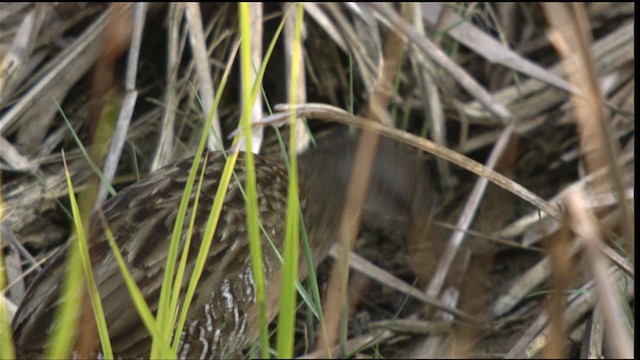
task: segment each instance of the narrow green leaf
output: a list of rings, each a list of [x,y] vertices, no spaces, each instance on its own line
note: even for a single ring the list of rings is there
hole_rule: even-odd
[[[93,274],[86,235],[84,229],[84,224],[82,220],[66,160],[63,155],[63,161],[65,169],[65,174],[68,188],[76,235],[74,243],[78,245],[78,251],[82,265],[90,299],[95,318],[102,349],[102,353],[105,358],[113,358],[113,354],[105,317],[98,289]]]
[[[296,126],[297,122],[295,110],[292,106],[290,118],[290,133],[289,158],[290,170],[289,175],[286,230],[285,238],[283,275],[281,283],[280,310],[278,321],[277,352],[280,358],[291,358],[293,354],[296,304],[296,292],[295,287],[297,278],[299,251],[299,214],[298,171],[296,151]],[[298,60],[301,55],[300,46],[302,25],[304,9],[302,4],[298,2],[295,23],[292,60],[291,65],[290,104],[296,104],[297,87],[299,72]]]
[[[181,284],[183,280],[189,253],[190,246],[197,213],[198,205],[202,187],[208,157],[205,155],[198,185],[196,192],[194,203],[192,207],[192,214],[187,232],[186,240],[183,249],[180,262],[176,276],[176,286],[174,286],[170,308],[177,310],[181,286],[178,284]]]
[[[251,148],[251,110],[255,101],[251,95],[251,74],[252,70],[251,61],[251,46],[250,17],[248,3],[239,3],[239,16],[241,40],[241,49],[240,53],[243,88],[244,107],[241,119],[241,125],[245,138],[245,179],[246,205],[246,214],[252,270],[256,292],[256,303],[258,311],[258,323],[260,331],[261,348],[261,357],[269,358],[268,347],[268,335],[266,307],[266,293],[263,266],[263,256],[258,221],[257,189],[255,171],[255,165]]]
[[[177,315],[177,309],[171,306],[172,303],[177,306],[177,302],[172,302],[171,295],[174,293],[173,286],[181,287],[182,282],[174,281],[174,271],[177,261],[179,244],[190,197],[195,178],[205,147],[213,118],[218,106],[227,81],[228,75],[230,71],[230,66],[228,66],[224,73],[217,93],[212,106],[207,117],[191,168],[190,168],[187,180],[175,222],[167,258],[167,264],[165,268],[165,274],[161,291],[157,316],[159,321],[159,326],[168,331],[164,333],[166,341],[170,340],[176,321],[178,322],[178,326],[175,330],[172,343],[172,348],[176,351],[179,344],[180,335],[186,321],[186,317],[191,299],[186,298],[180,315]],[[191,279],[196,285],[200,275],[193,272]],[[152,346],[151,356],[157,355],[157,348]],[[206,249],[201,245],[200,253],[208,252],[208,246]],[[235,58],[235,48],[230,58]],[[234,61],[230,60],[229,65]],[[223,192],[226,194],[226,187]]]
[[[315,265],[314,267],[307,231],[301,209],[299,215],[302,240],[301,242],[307,264],[308,275],[306,280],[311,291],[311,295],[305,289],[299,281],[296,285],[298,292],[313,314],[320,322],[324,330],[324,323],[320,293],[318,286],[318,281],[316,275]],[[286,149],[284,142],[278,129],[276,128],[276,134],[281,150],[285,151]],[[290,172],[290,165],[287,157],[283,156],[288,171]],[[311,136],[311,140],[314,145],[316,143],[308,127],[307,130]],[[278,254],[277,255],[282,263],[282,257]]]
[[[79,148],[89,165],[96,174],[112,196],[117,193],[109,181],[107,180],[102,171],[94,162],[91,157],[86,148],[78,136],[63,110],[62,109],[57,99],[54,97],[53,99],[56,104],[58,111],[61,115],[66,123],[75,141]]]
[[[13,340],[12,338],[11,323],[6,305],[4,296],[0,296],[0,358],[5,359],[12,359],[16,358]],[[6,269],[4,265],[4,252],[0,250],[0,289],[5,289]],[[2,194],[0,194],[0,219],[3,219],[3,207]]]
[[[56,319],[52,334],[49,338],[50,342],[45,351],[45,358],[70,358],[72,347],[76,337],[77,324],[78,318],[78,310],[81,306],[82,296],[82,286],[77,286],[82,283],[83,272],[79,252],[79,247],[73,242],[69,247],[66,256],[67,270],[62,281],[60,297],[60,305],[56,308],[54,320]]]
[[[175,334],[181,334],[186,322],[187,312],[192,301],[199,280],[205,265],[206,257],[209,251],[221,212],[222,206],[238,154],[237,150],[228,157],[214,198],[214,202],[208,218],[206,227],[201,246],[195,265],[178,319]],[[212,121],[213,115],[218,106],[222,94],[226,85],[235,54],[238,48],[234,47],[221,81],[213,106],[206,124],[195,156],[200,157],[203,152],[210,126],[206,126]],[[262,65],[257,75],[254,83],[252,87],[250,103],[253,103],[259,91],[267,65],[284,25],[284,19],[279,25],[269,46],[264,56]],[[174,337],[172,347],[175,351],[179,344],[179,335]],[[237,135],[233,142],[232,149],[237,143]]]
[[[112,232],[107,223],[103,213],[99,210],[98,215],[100,218],[104,232],[115,259],[118,265],[134,305],[142,321],[154,340],[154,342],[162,337],[163,331],[159,326],[135,281],[132,276],[113,236]],[[175,353],[169,346],[168,342],[157,341],[159,354],[158,358],[176,358]]]
[[[231,172],[235,165],[237,154],[230,156],[227,161],[223,170],[223,175],[219,182],[214,199],[214,203],[210,212],[200,248],[180,313],[177,319],[177,324],[172,344],[172,349],[177,350],[179,344],[180,336],[183,330],[188,312],[191,303],[209,251],[222,207],[222,202],[225,198],[228,186],[228,182],[224,182],[225,175],[228,171],[230,177]],[[228,78],[237,50],[237,45],[233,50],[224,73],[209,116],[205,124],[198,148],[195,157],[199,158],[202,156],[213,116],[218,106]],[[220,201],[219,206],[216,206],[217,201]],[[192,172],[194,168],[192,164]]]

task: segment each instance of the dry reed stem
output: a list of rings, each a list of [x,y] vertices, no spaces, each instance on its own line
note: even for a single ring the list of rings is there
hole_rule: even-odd
[[[506,354],[504,358],[532,358],[537,356],[548,344],[550,337],[550,329],[548,325],[548,315],[545,311],[535,319]],[[597,298],[594,287],[594,282],[590,281],[579,289],[568,296],[567,304],[569,304],[563,314],[564,322],[567,328],[573,328],[578,321],[583,318],[585,314],[593,309],[597,302]],[[612,274],[614,282],[618,288],[627,290],[624,296],[627,300],[634,296],[634,288],[626,285],[629,280],[627,276],[616,268],[612,267],[607,270],[607,274]]]
[[[543,355],[547,358],[563,358],[567,356],[567,329],[563,319],[562,315],[566,307],[566,293],[569,288],[572,279],[574,275],[574,267],[572,263],[572,258],[574,254],[569,233],[567,227],[563,226],[559,234],[548,240],[549,244],[549,256],[552,272],[552,286],[547,305],[547,312],[549,315],[550,339]]]
[[[443,51],[426,38],[422,36],[397,14],[382,4],[370,4],[377,14],[380,14],[382,21],[389,25],[389,28],[400,35],[401,37],[410,39],[413,44],[436,63],[441,66],[466,90],[476,99],[482,103],[486,108],[489,111],[505,124],[512,117],[510,112],[500,103],[495,100],[482,86],[458,65],[453,62]]]
[[[95,35],[95,27],[103,18],[101,12],[106,8],[93,6],[71,9],[76,12],[71,18],[60,13],[61,5],[38,4],[34,7],[17,4],[2,4],[3,9],[11,13],[0,15],[4,23],[13,23],[16,30],[22,25],[22,35],[15,38],[16,48],[35,40],[37,52],[28,52],[17,58],[20,66],[16,68],[16,74],[24,78],[14,83],[4,82],[0,94],[10,93],[10,105],[3,106],[0,118],[0,156],[3,162],[0,167],[24,172],[17,181],[13,181],[2,189],[8,200],[6,208],[10,210],[2,225],[11,229],[22,242],[24,229],[33,223],[33,216],[50,217],[42,211],[57,206],[53,200],[66,194],[66,186],[58,187],[61,173],[54,163],[60,157],[54,153],[56,148],[63,145],[68,137],[68,127],[51,122],[48,126],[39,125],[39,134],[31,134],[32,129],[28,124],[29,119],[46,119],[58,112],[45,109],[43,103],[51,100],[51,94],[62,100],[71,86],[83,85],[79,79],[95,61],[99,42],[93,40],[84,44],[79,40]],[[634,12],[633,5],[603,5],[588,4],[590,15],[593,21],[594,31],[599,37],[589,50],[605,96],[609,101],[604,103],[616,114],[611,118],[611,125],[616,128],[615,140],[625,143],[626,150],[634,150],[633,136],[634,128],[633,115],[634,91],[633,68],[634,56],[634,22],[627,17]],[[548,126],[556,128],[574,124],[573,115],[569,110],[567,94],[537,80],[524,77],[513,82],[488,87],[492,96],[523,122],[516,125],[515,132],[527,134],[542,131]],[[195,61],[191,59],[179,72],[180,60],[186,56],[182,53],[188,32],[178,33],[182,19],[180,14],[174,25],[174,45],[170,45],[176,58],[171,66],[168,57],[166,77],[159,76],[156,83],[162,83],[167,96],[156,101],[151,95],[151,100],[160,103],[160,107],[134,119],[127,135],[127,141],[134,142],[136,147],[155,138],[156,122],[160,115],[181,120],[190,115],[197,102],[193,90],[187,84],[191,80]],[[333,4],[328,5],[309,3],[304,5],[307,12],[327,34],[327,38],[340,51],[352,53],[355,59],[354,73],[364,78],[365,89],[370,89],[375,75],[376,56],[380,57],[379,51],[362,45],[362,27],[358,28],[356,21],[365,22],[364,18],[375,12],[358,4],[339,5]],[[483,8],[490,12],[495,9],[512,13],[499,13],[501,19],[493,19],[483,24],[482,13],[472,22],[463,18],[456,28],[447,29],[446,36],[437,33],[442,42],[441,50],[452,42],[463,41],[457,38],[458,29],[463,30],[470,25],[482,31],[479,27],[501,23],[507,33],[506,38],[521,57],[538,60],[536,54],[547,47],[548,41],[539,35],[532,36],[538,28],[532,17],[539,15],[526,5],[509,5],[499,4]],[[409,52],[410,61],[415,62],[413,72],[402,73],[401,86],[415,85],[419,78],[433,76],[433,88],[431,94],[441,91],[449,96],[432,101],[438,103],[442,101],[448,119],[473,125],[494,126],[501,123],[473,98],[462,100],[455,88],[447,87],[448,76],[433,70],[434,66],[429,65],[423,46],[417,45],[413,53]],[[531,213],[526,224],[515,222],[499,235],[513,238],[521,236],[529,246],[559,229],[559,223],[537,210]],[[493,144],[501,133],[480,127],[481,131],[471,132],[468,139],[454,145],[458,152],[465,154]],[[419,91],[403,92],[401,106],[395,98],[393,105],[402,111],[415,115],[417,111],[433,112],[432,108],[425,110],[422,86]],[[164,127],[171,128],[168,150],[175,153],[169,156],[183,156],[181,143],[192,125],[192,119],[188,119],[184,124],[178,124],[179,131],[174,135],[175,121]],[[223,43],[225,38],[233,37],[235,32],[221,27],[222,31],[220,37],[207,35],[209,67],[221,67],[219,58],[212,55],[217,43]],[[78,190],[85,188],[83,184],[92,170],[87,170],[81,158],[74,156],[76,160],[71,170],[74,183],[79,183]],[[432,25],[431,15],[436,13],[422,11],[414,15],[420,19],[412,19],[413,29],[419,34],[423,27],[429,31],[443,28]],[[34,136],[45,136],[46,130],[46,140],[35,154],[26,151],[16,139]],[[574,146],[569,148],[547,168],[551,171],[575,161],[579,153]],[[615,160],[624,171],[633,167],[634,151],[625,151],[621,158]],[[561,78],[565,76],[560,62],[544,69],[549,75]],[[531,224],[539,221],[540,213],[549,227],[543,234],[532,231]],[[45,16],[46,31],[36,31],[40,17],[55,12],[60,16],[60,20]],[[617,16],[625,16],[626,21],[616,26],[605,28],[601,26]],[[633,191],[633,174],[623,174],[632,179],[625,183],[627,204],[631,204],[629,191]],[[87,102],[88,98],[73,99],[69,96],[65,101],[65,111],[80,102]],[[629,274],[633,274],[633,266],[620,255],[617,260]],[[511,313],[509,317],[521,316],[533,302],[529,302]],[[140,149],[143,169],[148,165],[148,149]],[[466,57],[447,55],[475,67],[469,60],[475,60],[478,56]],[[145,64],[144,44],[156,34],[144,34],[141,64]],[[145,87],[150,86],[140,81],[141,98],[149,99]],[[76,128],[83,111],[82,107],[79,112],[71,112],[76,118],[71,121]],[[565,194],[553,188],[557,196],[546,202],[553,204]],[[25,15],[34,10],[36,22],[31,25]],[[461,18],[451,6],[445,5],[442,10]],[[124,175],[115,182],[135,180],[134,175]],[[221,111],[222,116],[234,116],[235,103],[229,112]],[[440,17],[440,25],[450,24],[451,18]],[[226,13],[222,11],[213,15],[214,19],[224,18]],[[30,174],[25,172],[38,166],[41,172]],[[7,33],[3,32],[0,45],[6,45]],[[424,4],[419,6],[421,10],[440,5]],[[495,77],[493,72],[486,74],[491,85]],[[371,40],[378,34],[378,29],[371,28]],[[524,12],[524,22],[508,23],[509,20],[521,19]],[[483,5],[473,5],[464,9],[467,13],[475,6],[477,10]],[[477,79],[481,79],[473,69],[466,69]],[[175,94],[175,102],[170,102],[170,91]],[[14,84],[21,87],[19,92],[13,93]],[[614,211],[606,217],[614,217],[621,211]],[[532,282],[539,283],[547,278],[543,276]],[[368,13],[362,17],[357,13],[363,9]],[[120,165],[127,166],[127,159],[123,157]],[[609,256],[618,255],[607,247]],[[490,64],[482,65],[486,70],[493,69]],[[149,72],[140,70],[140,79]],[[557,120],[553,115],[556,110],[561,117]],[[586,328],[597,332],[597,325]],[[185,74],[183,79],[177,79],[177,74]],[[549,65],[557,60],[547,58]],[[530,290],[523,290],[521,295],[525,296]],[[402,282],[394,285],[401,286],[409,284]],[[16,10],[16,6],[24,8],[24,11]],[[61,64],[68,64],[61,72]],[[505,323],[513,323],[503,317]],[[588,179],[593,179],[593,174],[589,174]],[[202,6],[203,17],[207,17]],[[316,84],[309,82],[309,88]],[[69,155],[78,153],[72,150]],[[501,30],[496,30],[501,37]],[[22,99],[31,96],[30,100]],[[584,339],[585,344],[590,340]]]
[[[484,323],[482,319],[451,306],[435,298],[429,297],[422,291],[414,286],[410,285],[386,271],[380,268],[361,256],[352,251],[349,256],[349,264],[350,268],[388,287],[420,301],[425,304],[441,310],[456,316],[461,320],[469,322],[476,325],[480,325]],[[334,245],[330,250],[329,255],[338,260],[339,255],[337,245]]]
[[[437,269],[428,287],[425,291],[429,297],[437,297],[443,285],[454,258],[464,239],[465,234],[471,225],[482,200],[488,181],[486,177],[480,177],[475,184],[456,225],[456,229],[449,240],[449,244],[442,256]],[[513,131],[513,125],[509,125],[504,130],[499,140],[494,146],[485,166],[490,169],[494,168],[507,148],[511,139]]]
[[[146,12],[146,3],[139,3],[134,6],[133,18],[128,12],[125,17],[133,19],[133,30],[128,20],[124,18],[126,31],[121,33],[122,38],[120,41],[130,44],[128,51],[127,71],[125,83],[125,95],[107,155],[103,169],[103,174],[108,182],[112,183],[114,178],[129,128],[137,98],[136,82],[138,67],[138,63]],[[102,183],[99,188],[95,205],[97,209],[106,199],[108,190],[106,184]]]
[[[595,184],[594,192],[601,193],[610,183],[620,199],[624,199],[624,188],[621,174],[616,161],[619,151],[619,144],[612,140],[610,126],[605,119],[604,101],[591,58],[588,50],[592,42],[589,23],[584,4],[546,4],[544,8],[547,16],[555,31],[551,33],[550,40],[563,58],[570,81],[585,97],[572,95],[572,99],[580,136],[580,147],[589,172],[593,172],[603,168],[608,168],[609,181]],[[634,243],[634,227],[631,212],[624,200],[621,204],[623,222],[627,248],[633,263]]]
[[[324,304],[325,324],[326,331],[318,331],[318,349],[328,350],[336,343],[339,332],[338,330],[347,291],[349,254],[355,245],[355,240],[360,223],[361,210],[365,200],[374,158],[379,140],[379,134],[371,132],[362,132],[358,143],[342,215],[341,223],[338,233],[339,245],[341,249],[337,260],[333,267],[327,288],[326,299]],[[396,33],[389,33],[385,41],[384,54],[380,66],[376,84],[373,90],[365,111],[369,118],[378,123],[384,123],[387,116],[387,110],[392,91],[392,86],[405,43]],[[329,311],[332,309],[339,311]]]
[[[604,320],[602,312],[601,305],[597,303],[586,325],[587,328],[584,335],[581,350],[580,358],[585,359],[599,359],[603,358],[602,345],[603,345],[604,329],[603,322]]]
[[[194,56],[198,85],[198,90],[202,104],[202,112],[207,119],[212,108],[214,101],[214,90],[211,73],[209,65],[206,41],[204,34],[200,9],[200,5],[196,3],[189,3],[185,5],[185,17],[188,25],[190,45]],[[222,143],[222,132],[220,126],[220,120],[216,111],[211,124],[211,131],[208,138],[208,149],[221,151],[225,148]]]
[[[162,118],[162,124],[160,128],[160,133],[157,145],[153,154],[150,168],[151,172],[157,170],[169,163],[173,151],[174,143],[174,129],[177,105],[179,101],[177,95],[177,79],[179,64],[179,48],[180,20],[183,16],[184,12],[184,4],[176,3],[169,4],[167,32],[168,41],[167,48],[165,80],[168,82],[164,94],[164,102],[167,108],[163,111]]]
[[[594,217],[588,212],[583,193],[577,190],[566,195],[565,204],[579,238],[584,245],[586,258],[591,274],[594,278],[599,299],[604,316],[605,332],[611,354],[615,358],[633,358],[633,341],[628,330],[626,317],[622,309],[624,301],[619,296],[619,289],[614,286],[615,282],[610,277],[607,271],[609,264],[607,259],[602,256],[600,249],[603,243]]]
[[[340,109],[322,104],[300,104],[295,107],[299,115],[312,119],[330,121],[354,126],[368,131],[377,132],[383,135],[440,157],[492,182],[519,197],[560,222],[564,219],[559,209],[512,180],[494,171],[463,155],[449,149],[441,147],[431,141],[397,129],[389,128],[368,120],[364,118],[350,115]],[[603,246],[602,251],[629,276],[634,277],[633,268],[629,262],[608,246]],[[259,124],[262,125],[279,123],[285,115],[277,114]],[[277,105],[273,108],[277,111],[289,111],[289,105]]]

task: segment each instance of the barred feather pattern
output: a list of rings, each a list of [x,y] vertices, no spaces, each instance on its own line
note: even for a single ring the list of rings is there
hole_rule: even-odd
[[[240,348],[247,343],[247,329],[255,328],[255,317],[246,312],[255,301],[255,291],[251,272],[244,206],[245,202],[237,182],[231,181],[223,206],[223,217],[218,226],[207,261],[211,266],[205,268],[191,308],[179,352],[181,358],[210,357]],[[163,169],[122,191],[104,204],[104,214],[122,253],[136,282],[153,312],[157,310],[158,300],[170,238],[192,159],[186,159]],[[125,358],[149,356],[150,338],[136,311],[104,235],[98,219],[95,215],[91,220],[90,251],[94,271],[115,353]],[[60,301],[58,297],[65,261],[63,249],[34,283],[35,287],[29,291],[14,321],[14,329],[18,352],[25,357],[43,352],[56,308]],[[281,250],[286,208],[287,172],[283,165],[268,158],[256,158],[257,177],[262,180],[258,182],[258,201],[260,217],[263,223],[267,224],[270,237]],[[196,215],[194,230],[183,287],[185,291],[205,229],[205,225],[225,160],[220,153],[209,158]],[[264,249],[266,278],[270,281],[277,260],[272,249],[266,245]],[[244,183],[244,162],[241,158],[236,169],[239,183]],[[193,213],[192,208],[184,221],[188,224]],[[183,231],[182,245],[187,232]],[[195,197],[195,188],[192,195],[192,204]]]
[[[230,356],[249,345],[258,335],[255,286],[251,269],[245,211],[245,201],[240,188],[245,182],[244,158],[241,154],[235,169],[236,180],[232,179],[224,201],[221,215],[199,284],[189,311],[185,328],[180,337],[178,358],[217,358]],[[103,212],[132,275],[154,314],[157,310],[168,246],[182,195],[193,159],[187,158],[161,169],[123,190],[103,204]],[[322,260],[335,240],[356,143],[343,136],[307,156],[300,157],[300,204],[310,243],[314,265]],[[151,342],[150,336],[138,315],[104,234],[98,217],[93,215],[90,228],[90,252],[95,279],[99,289],[114,353],[121,358],[148,358]],[[267,234],[262,234],[264,267],[267,284],[267,317],[269,321],[276,315],[279,294],[280,262],[269,241],[281,252],[285,229],[288,177],[287,169],[279,158],[266,156],[256,156],[259,218]],[[55,309],[60,302],[59,293],[64,271],[66,249],[62,248],[32,283],[12,323],[17,352],[21,359],[41,356],[54,326]],[[398,155],[388,149],[381,149],[378,154],[393,154],[379,157],[372,177],[369,206],[407,218],[425,211],[429,189],[413,157]],[[192,216],[196,216],[184,280],[181,289],[184,296],[204,233],[207,220],[225,161],[222,153],[209,153],[197,210],[192,208],[196,193],[194,186],[180,246],[185,244],[186,228]],[[306,261],[300,261],[299,278],[307,275]],[[408,188],[397,176],[411,177]]]

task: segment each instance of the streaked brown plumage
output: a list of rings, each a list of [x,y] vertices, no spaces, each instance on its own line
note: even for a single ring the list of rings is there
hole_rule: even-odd
[[[205,268],[190,310],[178,353],[179,358],[203,357],[208,358],[228,356],[247,346],[257,335],[255,297],[246,233],[245,202],[237,182],[232,179]],[[103,206],[105,216],[134,277],[152,310],[156,309],[169,240],[192,159],[183,159],[158,171],[120,192]],[[309,238],[315,265],[322,260],[335,239],[357,142],[340,133],[300,157],[300,204]],[[425,170],[417,163],[415,157],[400,150],[386,140],[381,143],[372,177],[366,209],[386,214],[410,220],[409,228],[421,228],[420,224],[432,204]],[[133,305],[104,236],[97,216],[92,216],[90,249],[95,277],[100,291],[114,352],[119,357],[145,357],[149,355],[150,338]],[[64,258],[62,250],[33,282],[14,319],[13,326],[17,352],[20,357],[39,356],[44,349],[49,333],[63,271]],[[285,228],[288,172],[279,157],[256,156],[256,168],[260,220],[268,235],[281,251]],[[202,192],[198,206],[186,277],[190,276],[224,162],[223,154],[211,153],[208,160]],[[275,316],[279,292],[280,262],[262,235],[269,320]],[[241,154],[236,166],[238,181],[244,185],[244,158]],[[305,262],[301,261],[300,278],[307,274]]]

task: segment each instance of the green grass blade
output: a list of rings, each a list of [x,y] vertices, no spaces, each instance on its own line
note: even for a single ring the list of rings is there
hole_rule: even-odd
[[[177,261],[178,249],[190,196],[199,164],[203,154],[215,112],[218,107],[221,97],[225,87],[230,69],[230,65],[234,61],[230,60],[228,66],[223,75],[219,89],[215,97],[213,105],[206,120],[194,159],[193,163],[190,169],[174,226],[171,242],[167,258],[167,263],[161,292],[157,317],[159,321],[159,326],[169,331],[165,333],[165,339],[170,341],[171,331],[176,323],[180,324],[180,319],[185,318],[181,325],[176,328],[174,337],[172,343],[172,348],[176,350],[179,343],[179,339],[186,319],[186,313],[191,300],[185,301],[181,311],[183,314],[177,315],[177,309],[171,307],[171,304],[178,304],[172,300],[170,295],[174,293],[173,286],[181,286],[182,282],[182,278],[174,277],[174,271]],[[198,281],[200,274],[193,273],[190,281]],[[151,356],[157,355],[157,348],[153,345]],[[230,57],[232,60],[235,56],[235,49]],[[202,244],[200,252],[204,250]],[[223,192],[226,194],[226,187]]]
[[[228,186],[228,182],[224,183],[224,177],[227,172],[230,174],[235,165],[237,154],[227,159],[215,196],[211,211],[209,215],[205,231],[197,258],[179,316],[177,318],[176,335],[173,340],[172,344],[172,348],[176,352],[179,344],[179,339],[185,325],[189,307],[191,303],[206,260],[212,241],[222,207],[222,201],[224,200]],[[202,156],[213,116],[219,104],[223,92],[233,63],[235,58],[237,47],[234,47],[229,59],[227,67],[221,79],[220,85],[214,101],[213,107],[205,124],[198,148],[195,157],[199,158]],[[219,208],[216,208],[216,200],[220,201]],[[182,279],[177,279],[181,283]]]
[[[78,318],[78,309],[81,308],[82,296],[83,287],[77,284],[82,284],[83,270],[79,252],[79,248],[75,243],[73,239],[74,243],[70,244],[65,258],[67,270],[62,281],[59,305],[56,309],[54,318],[56,322],[49,338],[50,342],[46,348],[44,358],[70,358],[72,347],[76,337],[77,324]]]
[[[124,259],[121,254],[117,244],[102,212],[98,212],[102,224],[103,230],[116,261],[118,265],[134,305],[142,321],[154,340],[162,338],[162,331],[156,321],[156,320],[131,274]],[[175,354],[169,346],[168,342],[157,342],[159,356],[156,358],[176,358]]]
[[[177,310],[181,286],[178,285],[181,284],[185,272],[194,226],[197,213],[198,205],[205,173],[207,161],[207,156],[205,155],[198,185],[193,206],[192,214],[187,232],[186,240],[183,249],[180,262],[176,276],[176,286],[174,286],[170,308]]]
[[[257,189],[254,158],[252,151],[245,151],[245,170],[246,214],[252,270],[256,294],[256,303],[258,311],[258,321],[262,348],[261,353],[261,358],[269,358],[268,348],[269,349],[266,307],[266,292],[263,268],[263,260],[262,247],[258,222],[259,214],[257,200]],[[252,107],[255,100],[251,95],[252,86],[250,81],[252,68],[251,63],[251,40],[249,7],[247,3],[239,3],[239,17],[241,40],[241,67],[244,95],[244,106],[241,120],[241,124],[245,138],[246,149],[251,149],[252,134],[250,121]]]
[[[112,196],[117,193],[109,181],[107,180],[102,171],[94,162],[91,156],[73,128],[73,127],[61,107],[57,99],[54,97],[53,99],[56,105],[59,112],[66,123],[71,133],[74,140],[78,146],[84,157],[87,161],[89,165],[96,174]]]
[[[291,358],[293,354],[296,303],[296,291],[295,287],[297,278],[299,251],[299,213],[298,174],[296,150],[296,127],[297,121],[294,109],[292,107],[290,118],[290,133],[289,160],[290,168],[288,189],[287,218],[284,251],[284,262],[281,285],[280,310],[278,321],[277,350],[279,358]],[[292,71],[290,90],[290,104],[296,104],[297,87],[299,72],[298,60],[301,54],[300,48],[301,32],[304,10],[303,5],[299,3],[297,7],[294,31]]]
[[[237,150],[228,159],[223,170],[223,173],[220,179],[213,206],[208,219],[207,224],[202,241],[201,249],[195,262],[193,273],[186,292],[185,299],[179,319],[176,333],[180,334],[186,322],[187,311],[192,301],[200,277],[204,268],[209,249],[213,240],[213,236],[220,216],[226,192],[230,181],[234,166],[238,156]],[[179,336],[175,336],[172,348],[177,349],[179,342]]]
[[[312,313],[316,318],[321,319],[321,308],[315,304],[320,304],[319,298],[320,300],[317,284],[317,280],[315,276],[315,270],[312,262],[310,249],[308,246],[308,240],[306,236],[306,231],[304,228],[304,224],[301,217],[301,225],[303,240],[303,244],[305,241],[306,249],[308,256],[307,261],[308,259],[310,266],[309,274],[309,279],[315,282],[315,292],[309,294],[300,281],[296,280],[296,289],[303,300],[309,307]],[[276,245],[270,237],[266,229],[259,222],[261,233],[264,237],[280,263],[280,265],[284,263],[282,255]],[[239,179],[234,172],[234,180],[243,197],[246,198],[246,195]]]
[[[308,271],[307,282],[311,293],[307,292],[299,281],[296,286],[298,292],[313,314],[320,322],[324,326],[323,314],[322,310],[320,292],[318,286],[318,282],[314,265],[307,232],[301,209],[299,215],[302,240],[301,242],[303,251],[304,251]],[[279,131],[276,127],[276,136],[282,150],[286,149],[284,142]],[[283,156],[285,164],[289,172],[291,171],[289,162],[287,157]],[[312,143],[316,144],[315,140],[309,131]],[[282,257],[278,254],[280,260],[282,263]]]
[[[81,292],[78,286],[82,281],[82,266],[78,252],[78,247],[71,245],[67,257],[68,270],[62,282],[61,293],[64,297],[61,299],[59,307],[56,310],[55,318],[57,322],[50,337],[49,345],[45,350],[45,354],[44,358],[59,359],[70,358],[72,346],[76,336],[76,327],[78,311],[81,305]]]
[[[173,291],[174,281],[174,275],[178,257],[178,250],[190,197],[195,179],[195,175],[200,161],[200,157],[196,156],[190,169],[185,187],[178,210],[168,250],[164,276],[160,293],[158,309],[156,314],[158,327],[162,330],[159,338],[154,337],[151,352],[151,358],[155,358],[159,356],[160,344],[167,343],[171,341],[175,309],[170,308]],[[175,286],[179,287],[181,283],[175,283]]]
[[[15,359],[16,356],[12,336],[11,323],[6,305],[4,296],[0,296],[0,358],[5,359]],[[6,270],[4,264],[4,252],[0,250],[0,289],[5,289]],[[0,219],[4,218],[2,194],[0,194]]]
[[[100,297],[93,273],[92,268],[86,235],[84,229],[84,227],[67,164],[66,159],[63,157],[66,178],[76,234],[76,238],[74,241],[78,246],[78,251],[84,272],[84,275],[88,289],[88,293],[91,303],[95,318],[102,349],[102,353],[105,358],[113,358],[113,354],[105,317]]]
[[[181,334],[186,322],[187,312],[194,296],[196,287],[204,268],[206,257],[209,251],[217,225],[225,196],[238,154],[235,151],[227,160],[214,199],[214,203],[208,218],[207,224],[200,249],[184,300],[177,322],[176,330],[176,334]],[[257,75],[254,83],[252,89],[250,101],[252,104],[259,91],[266,68],[268,62],[284,25],[284,21],[281,21],[265,54],[262,65]],[[234,48],[219,87],[212,110],[206,123],[209,124],[218,105],[226,84],[237,48]],[[200,157],[203,152],[210,126],[205,125],[195,157]],[[172,348],[177,349],[179,342],[179,335],[173,338]],[[237,142],[237,136],[234,140],[234,146]]]

